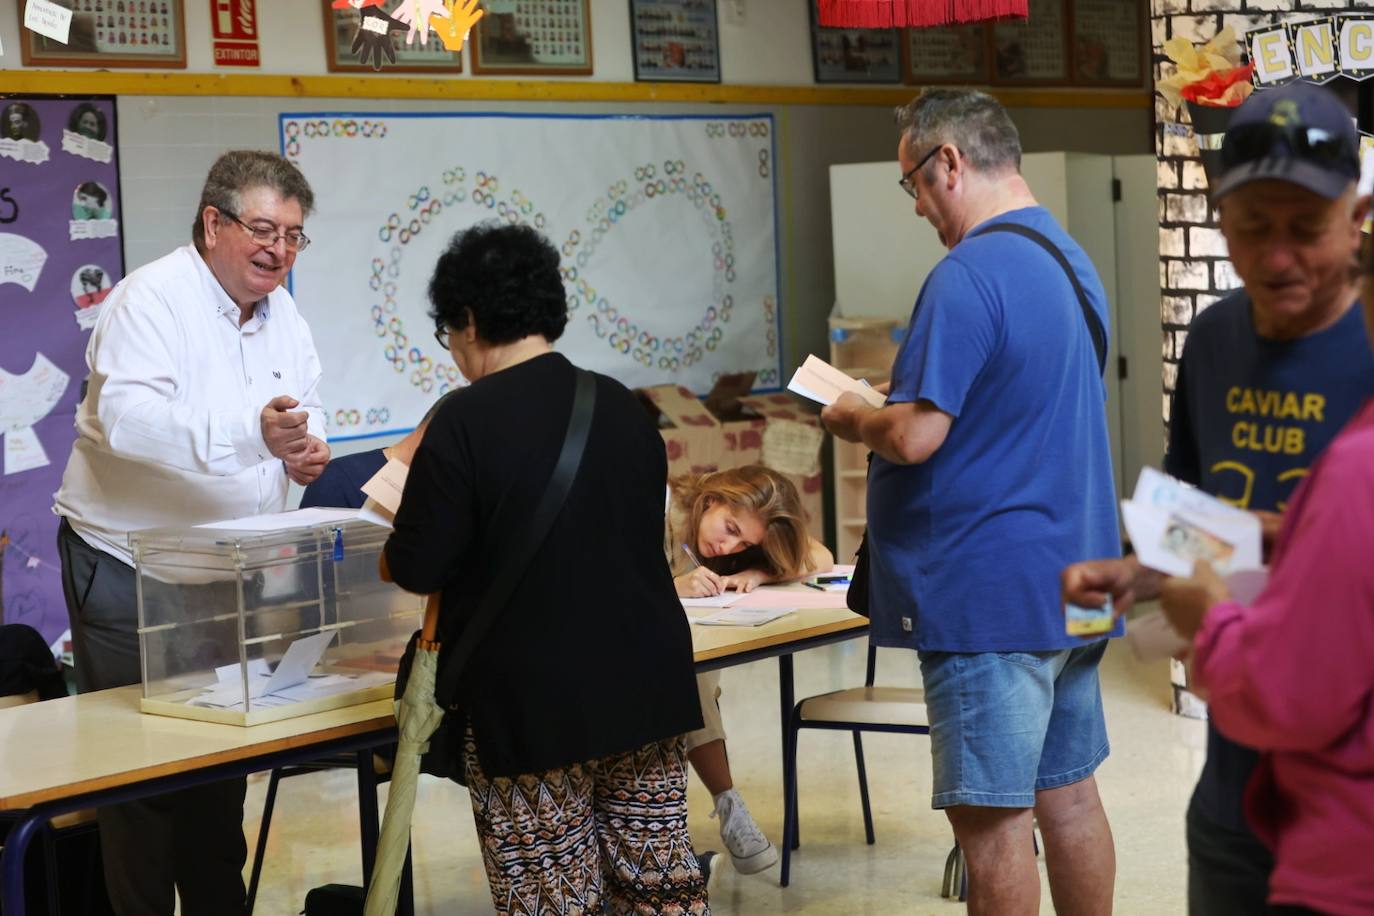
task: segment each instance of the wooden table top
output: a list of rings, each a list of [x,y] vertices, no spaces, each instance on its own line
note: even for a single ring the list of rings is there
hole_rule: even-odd
[[[248,727],[211,723],[140,713],[140,687],[135,685],[0,710],[0,810],[23,809],[49,801],[355,735],[382,730],[394,725],[391,700],[384,700]],[[866,620],[841,607],[801,609],[759,627],[691,626],[696,662],[713,660],[866,626]]]
[[[0,710],[0,810],[24,809],[45,801],[121,786],[186,771],[383,729],[394,725],[391,701],[384,700],[251,727],[216,724],[140,713],[141,686],[135,685]]]

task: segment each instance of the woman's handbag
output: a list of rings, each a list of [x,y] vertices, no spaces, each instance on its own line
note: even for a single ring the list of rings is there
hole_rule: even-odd
[[[869,617],[869,560],[866,528],[855,554],[855,566],[846,595],[846,603],[851,611],[865,617]]]
[[[440,648],[435,699],[446,711],[421,760],[421,771],[464,784],[465,768],[464,756],[466,719],[458,704],[457,695],[462,670],[500,611],[502,611],[533,557],[546,538],[565,501],[581,463],[591,423],[596,397],[594,374],[579,368],[571,415],[558,461],[520,542],[502,553],[503,561],[486,593],[456,642]],[[395,696],[399,701],[404,692],[413,664],[419,638],[432,643],[437,639],[438,596],[431,596],[423,628],[408,643],[397,673]]]

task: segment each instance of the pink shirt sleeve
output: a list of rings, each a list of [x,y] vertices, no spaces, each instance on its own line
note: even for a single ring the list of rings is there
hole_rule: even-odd
[[[1324,748],[1363,719],[1374,679],[1374,500],[1374,448],[1361,448],[1374,440],[1364,436],[1342,448],[1339,439],[1316,469],[1279,551],[1267,587],[1250,609],[1227,601],[1211,607],[1196,638],[1195,676],[1209,692],[1209,710],[1219,728],[1236,742],[1262,750],[1313,750]]]

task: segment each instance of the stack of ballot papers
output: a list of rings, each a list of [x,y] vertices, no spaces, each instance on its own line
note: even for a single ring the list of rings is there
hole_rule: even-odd
[[[1257,517],[1151,468],[1143,468],[1131,499],[1122,501],[1122,519],[1140,564],[1170,576],[1190,576],[1197,561],[1206,560],[1218,574],[1225,578],[1234,600],[1250,604],[1263,588],[1268,575],[1263,566],[1261,525]],[[1137,656],[1144,659],[1177,655],[1190,647],[1190,642],[1176,632],[1158,611],[1129,620],[1126,638]]]
[[[1259,518],[1151,468],[1144,468],[1141,472],[1132,499],[1122,501],[1123,521],[1141,565],[1172,576],[1190,576],[1198,560],[1206,560],[1222,577],[1236,570],[1262,569],[1262,545]]]
[[[797,369],[788,385],[788,390],[821,404],[828,405],[834,403],[845,391],[857,394],[873,407],[878,408],[885,404],[886,398],[864,382],[857,380],[813,355],[808,355],[803,364]]]
[[[266,659],[254,659],[248,663],[248,696],[254,709],[271,708],[365,688],[392,681],[394,676],[383,672],[367,672],[345,675],[338,674],[318,675],[311,674],[336,634],[331,630],[293,641],[275,668],[271,668]],[[191,705],[229,709],[242,712],[246,707],[243,682],[238,664],[230,664],[216,669],[217,682],[190,700]]]
[[[688,618],[691,624],[707,626],[759,626],[793,613],[793,608],[763,608],[729,607],[712,613]]]

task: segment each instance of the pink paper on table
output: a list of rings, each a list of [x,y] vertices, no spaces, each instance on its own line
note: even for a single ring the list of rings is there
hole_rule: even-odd
[[[841,608],[846,607],[844,592],[827,592],[796,588],[774,588],[762,587],[750,593],[731,607],[738,608],[770,609]]]

